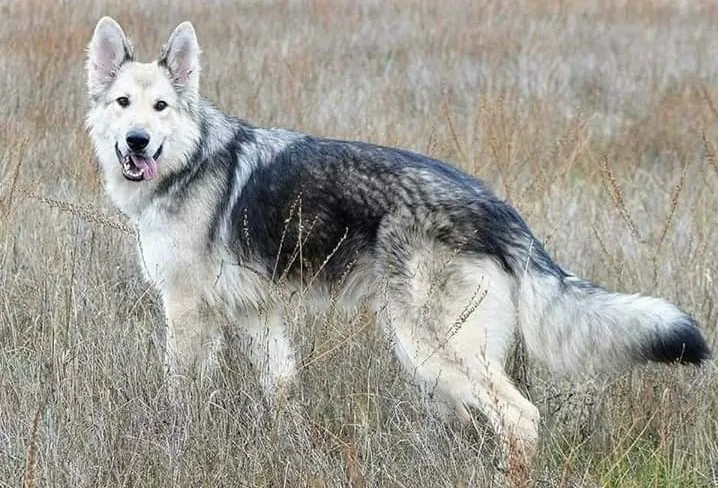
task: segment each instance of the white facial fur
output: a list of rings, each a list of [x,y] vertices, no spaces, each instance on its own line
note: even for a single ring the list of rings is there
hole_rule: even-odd
[[[86,120],[109,192],[119,207],[129,215],[140,212],[155,185],[165,176],[180,168],[195,148],[199,135],[199,128],[194,116],[199,99],[199,49],[193,27],[188,23],[180,24],[170,36],[160,60],[149,63],[141,63],[130,60],[132,49],[121,27],[113,19],[103,18],[98,23],[88,49],[87,70],[91,107]],[[126,141],[127,132],[133,129],[142,129],[150,135],[150,142],[145,153],[153,156],[162,145],[162,152],[157,161],[159,178],[137,182],[125,180],[115,150],[115,144],[123,155],[129,151]],[[130,103],[123,107],[117,100],[124,96]],[[163,110],[157,110],[158,101],[168,104]]]

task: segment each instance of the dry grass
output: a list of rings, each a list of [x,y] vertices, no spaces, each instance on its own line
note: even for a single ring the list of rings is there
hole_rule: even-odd
[[[212,1],[202,4],[44,2],[0,1],[0,186],[0,486],[194,486],[486,486],[492,464],[477,441],[438,422],[398,368],[366,315],[341,324],[329,317],[297,328],[305,358],[300,391],[301,411],[273,420],[264,417],[255,380],[240,357],[229,357],[216,390],[198,390],[184,413],[169,408],[161,380],[162,319],[156,297],[139,278],[131,234],[104,198],[84,128],[84,49],[98,17],[114,15],[138,41],[140,55],[153,57],[170,29],[185,18],[194,21],[204,52],[203,91],[223,108],[258,123],[411,148],[447,159],[485,179],[519,208],[556,258],[570,269],[607,286],[665,296],[693,312],[715,347],[718,316],[718,168],[716,157],[718,134],[718,10],[713,3],[629,1],[500,2],[457,0],[444,7],[426,0],[285,0],[277,3]],[[606,382],[551,378],[533,364],[525,372],[527,389],[546,419],[540,455],[530,474],[538,486],[705,487],[718,485],[718,386],[714,362],[702,369],[648,367]]]

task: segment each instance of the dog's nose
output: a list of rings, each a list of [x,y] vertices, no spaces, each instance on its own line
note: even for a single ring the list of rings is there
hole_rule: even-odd
[[[148,133],[141,129],[133,129],[128,132],[126,136],[126,141],[129,148],[134,151],[140,151],[146,148],[150,141],[150,137]]]

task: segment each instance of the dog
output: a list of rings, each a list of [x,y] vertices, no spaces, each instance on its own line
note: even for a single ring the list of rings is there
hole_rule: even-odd
[[[648,361],[699,364],[711,355],[693,317],[660,298],[611,292],[571,274],[555,263],[515,209],[495,195],[483,182],[442,161],[407,150],[354,141],[327,139],[284,129],[262,128],[219,111],[199,94],[200,50],[193,26],[187,21],[175,27],[156,62],[136,62],[131,44],[119,24],[107,16],[97,23],[87,52],[88,128],[108,196],[136,227],[143,271],[160,295],[167,321],[165,362],[169,379],[211,373],[223,343],[221,330],[228,324],[247,338],[245,354],[256,369],[268,402],[293,385],[298,362],[282,310],[287,294],[298,294],[319,311],[329,306],[348,311],[368,303],[403,367],[415,382],[464,421],[471,421],[471,409],[479,410],[506,445],[519,445],[530,456],[538,441],[539,411],[514,385],[504,370],[505,357],[517,332],[531,354],[558,371],[623,367]]]

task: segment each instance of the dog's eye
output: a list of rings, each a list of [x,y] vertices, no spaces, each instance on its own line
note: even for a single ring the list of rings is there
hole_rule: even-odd
[[[117,97],[116,102],[122,107],[126,107],[130,105],[130,101],[129,101],[128,97],[122,96],[118,98]]]
[[[167,104],[165,101],[161,100],[160,100],[155,103],[154,108],[157,111],[163,111],[166,107],[167,109]]]

